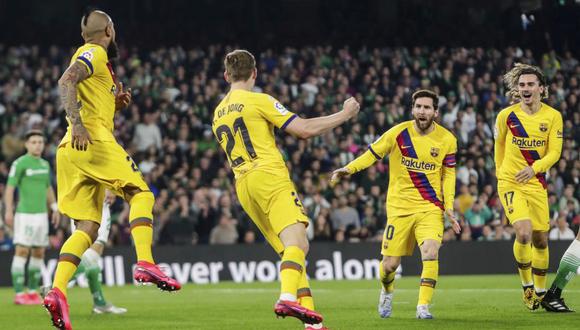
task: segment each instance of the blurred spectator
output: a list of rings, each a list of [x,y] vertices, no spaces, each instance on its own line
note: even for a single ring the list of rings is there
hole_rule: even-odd
[[[233,244],[237,242],[238,238],[238,233],[236,227],[237,220],[231,218],[227,215],[223,214],[220,218],[218,225],[211,230],[209,244]]]
[[[354,96],[362,103],[358,118],[320,137],[306,141],[298,140],[282,132],[277,133],[278,146],[291,170],[298,194],[311,221],[310,237],[315,240],[358,241],[379,239],[386,222],[385,203],[389,168],[386,160],[378,162],[364,172],[353,176],[338,187],[330,188],[327,181],[330,171],[344,165],[366,150],[367,146],[392,126],[410,118],[410,94],[420,86],[428,86],[441,94],[438,121],[457,136],[457,212],[463,223],[463,233],[459,236],[446,232],[444,239],[472,240],[472,236],[494,239],[511,235],[511,226],[495,223],[504,216],[497,194],[492,131],[497,113],[512,102],[506,97],[501,77],[514,62],[541,64],[549,76],[550,96],[545,102],[561,111],[564,122],[564,142],[561,159],[548,173],[551,219],[557,219],[563,211],[571,230],[576,230],[580,224],[580,154],[580,64],[572,52],[535,54],[531,50],[509,47],[505,49],[402,47],[360,48],[321,46],[268,49],[256,54],[258,69],[256,90],[270,93],[289,109],[305,118],[338,112],[345,97]],[[253,231],[256,242],[263,241],[237,201],[230,168],[211,131],[213,109],[226,92],[227,85],[223,79],[223,56],[232,47],[218,44],[203,48],[160,47],[156,49],[122,48],[120,58],[114,66],[118,79],[133,90],[133,105],[115,116],[115,135],[139,167],[156,198],[154,212],[155,240],[156,244],[209,244],[211,233],[223,214],[239,220],[234,228],[243,243],[250,240]],[[26,129],[35,127],[43,129],[47,138],[46,157],[54,168],[54,154],[67,126],[56,88],[58,79],[69,63],[71,52],[66,48],[51,47],[49,53],[39,52],[37,46],[0,46],[0,195],[12,160],[23,152],[21,138]],[[124,245],[131,243],[127,222],[128,208],[119,202],[112,210],[116,221],[111,228],[110,245]],[[67,228],[63,228],[50,238],[59,246]],[[486,207],[491,211],[492,217],[480,215]],[[477,200],[486,205],[473,206]]]
[[[573,231],[569,228],[569,224],[566,220],[566,216],[565,212],[557,219],[557,226],[552,229],[549,233],[549,240],[573,240],[576,236]]]
[[[492,212],[481,198],[472,206],[472,208],[466,211],[464,216],[466,222],[470,228],[472,239],[477,240],[483,233],[483,229],[486,224],[492,219]]]

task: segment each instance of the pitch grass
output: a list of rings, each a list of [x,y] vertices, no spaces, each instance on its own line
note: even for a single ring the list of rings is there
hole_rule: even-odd
[[[442,276],[439,281],[431,310],[437,319],[431,320],[415,320],[415,309],[418,291],[418,277],[406,277],[397,281],[393,316],[389,319],[380,319],[376,310],[379,290],[378,281],[345,281],[313,282],[313,290],[319,311],[325,316],[327,326],[332,329],[517,329],[580,329],[580,313],[554,314],[543,311],[528,312],[522,304],[518,277],[514,275],[494,275],[490,276]],[[106,288],[105,295],[111,301],[130,310],[126,315],[91,315],[92,303],[88,289],[75,288],[69,289],[69,301],[74,329],[237,329],[304,329],[296,319],[277,319],[271,310],[278,293],[278,283],[263,283],[246,284],[222,283],[215,285],[187,285],[178,293],[172,294],[160,292],[155,288],[128,286],[117,288]],[[16,306],[12,304],[13,292],[4,287],[0,292],[0,329],[49,329],[50,320],[44,309],[38,306]],[[580,309],[580,279],[575,279],[569,285],[564,295],[570,306]]]

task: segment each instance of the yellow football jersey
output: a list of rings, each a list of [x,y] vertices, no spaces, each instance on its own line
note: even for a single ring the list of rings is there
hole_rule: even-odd
[[[457,148],[457,141],[454,135],[443,127],[435,123],[435,128],[430,134],[420,135],[414,128],[414,121],[407,121],[391,128],[369,146],[367,151],[346,166],[354,173],[366,168],[384,157],[389,155],[389,183],[387,197],[387,213],[389,217],[406,215],[434,210],[453,209],[453,204],[455,192],[455,156]]]
[[[495,139],[495,161],[498,180],[503,180],[516,184],[515,175],[527,166],[531,166],[537,175],[527,183],[533,185],[547,187],[546,183],[545,172],[559,160],[562,148],[563,132],[563,123],[561,113],[546,104],[542,103],[539,111],[532,116],[521,109],[520,102],[502,110],[498,115],[494,131]]]
[[[274,98],[266,94],[242,90],[232,90],[224,98],[215,109],[212,127],[215,136],[227,155],[229,163],[233,170],[236,178],[254,169],[259,169],[273,173],[289,175],[281,154],[276,145],[274,133],[274,126],[284,129],[297,115],[288,110]]]
[[[77,97],[81,106],[80,114],[84,125],[87,129],[90,135],[92,140],[109,141],[116,141],[113,134],[114,124],[115,104],[116,84],[117,82],[111,65],[108,61],[108,56],[106,50],[100,45],[87,43],[79,48],[71,58],[70,65],[76,62],[78,62],[85,66],[89,74],[89,76],[78,84],[77,89],[78,90]],[[63,144],[70,141],[70,121],[66,134],[61,142]]]

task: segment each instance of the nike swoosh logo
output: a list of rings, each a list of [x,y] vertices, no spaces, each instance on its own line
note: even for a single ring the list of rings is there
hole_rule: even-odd
[[[510,125],[510,129],[511,128],[519,127],[521,125]]]
[[[411,147],[413,146],[402,146],[401,149],[406,149]]]

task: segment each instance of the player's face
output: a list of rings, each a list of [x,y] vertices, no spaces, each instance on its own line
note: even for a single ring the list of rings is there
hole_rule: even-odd
[[[416,99],[415,103],[412,110],[412,114],[418,128],[422,130],[428,129],[432,124],[438,112],[434,108],[433,99],[429,97],[421,97]]]
[[[36,157],[40,157],[44,149],[44,138],[41,136],[32,136],[26,141],[25,146],[27,150],[27,152]]]
[[[535,74],[524,74],[519,77],[518,84],[518,88],[519,94],[523,103],[527,105],[531,105],[540,102],[541,98],[541,94],[543,93],[544,87],[540,85],[540,82],[538,78]]]

